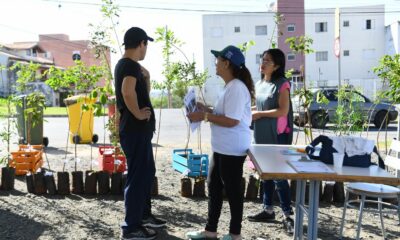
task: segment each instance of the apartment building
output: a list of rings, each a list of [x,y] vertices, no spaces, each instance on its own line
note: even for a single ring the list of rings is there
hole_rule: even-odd
[[[208,15],[203,15],[202,23],[203,29],[203,63],[204,69],[208,69],[210,77],[207,81],[204,88],[204,93],[207,104],[213,104],[225,83],[215,73],[215,58],[210,52],[210,50],[220,50],[229,45],[237,46],[249,41],[255,41],[255,45],[249,48],[245,54],[247,67],[251,73],[255,81],[260,79],[259,66],[261,53],[270,47],[273,42],[277,42],[275,25],[273,17],[276,12],[259,13],[218,14]]]
[[[372,69],[379,64],[379,60],[385,53],[385,47],[386,43],[385,38],[384,12],[385,10],[384,5],[344,8],[340,9],[339,19],[340,27],[340,56],[336,57],[334,48],[335,42],[335,9],[315,9],[306,11],[305,18],[305,29],[306,35],[310,36],[314,41],[312,48],[315,52],[306,56],[306,66],[305,77],[308,85],[317,87],[328,86],[336,86],[340,84],[350,84],[363,90],[366,95],[373,97],[380,83]]]
[[[385,38],[386,46],[385,53],[389,55],[391,55],[400,54],[400,21],[397,21],[385,27]]]
[[[294,5],[286,1],[278,1],[278,6],[272,6],[268,12],[252,13],[218,14],[203,16],[203,67],[208,70],[211,76],[207,81],[205,87],[205,97],[212,103],[216,98],[224,83],[215,74],[214,57],[208,52],[212,49],[220,49],[229,44],[238,45],[253,39],[257,43],[246,52],[246,64],[256,82],[261,77],[258,70],[260,54],[271,46],[271,40],[277,42],[279,47],[285,52],[287,59],[287,69],[293,68],[295,72],[293,83],[301,83],[304,77],[307,85],[312,87],[335,86],[345,83],[361,88],[367,96],[373,98],[381,86],[381,82],[373,72],[372,68],[379,64],[379,58],[387,53],[391,54],[399,51],[399,22],[395,23],[387,27],[384,26],[385,6],[380,5],[340,8],[340,58],[336,57],[334,52],[335,36],[335,9],[321,9],[303,10],[304,1],[300,1]],[[315,52],[304,56],[292,53],[285,41],[290,36],[306,35],[313,39],[313,43],[311,47]],[[277,40],[277,30],[274,18],[276,10],[282,12],[284,19],[278,27],[280,35]]]

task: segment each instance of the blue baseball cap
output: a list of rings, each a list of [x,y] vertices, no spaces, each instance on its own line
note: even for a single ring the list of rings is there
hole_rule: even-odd
[[[240,67],[244,65],[245,63],[245,58],[243,54],[240,49],[234,46],[230,45],[221,50],[222,51],[211,50],[211,53],[216,57],[220,57],[224,58],[228,60],[233,64],[238,67]]]

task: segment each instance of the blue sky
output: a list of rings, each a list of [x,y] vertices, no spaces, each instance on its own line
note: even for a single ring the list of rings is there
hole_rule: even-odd
[[[2,0],[2,5],[0,9],[0,43],[10,43],[16,41],[38,41],[38,34],[53,33],[64,33],[69,35],[72,40],[88,39],[90,30],[88,23],[99,24],[101,19],[100,8],[101,0]],[[267,10],[269,4],[273,1],[263,0],[140,0],[136,1],[122,0],[114,0],[119,5],[122,11],[119,19],[120,23],[117,29],[118,34],[121,38],[126,29],[133,25],[142,26],[151,36],[157,26],[173,25],[179,38],[187,43],[186,47],[188,56],[195,54],[190,52],[199,40],[191,38],[187,33],[188,22],[193,21],[204,12],[198,10],[219,11],[254,11],[258,12]],[[361,6],[379,4],[386,4],[386,23],[390,23],[396,20],[400,20],[400,0],[305,0],[305,8],[328,8],[352,6]],[[161,52],[152,50],[160,48],[153,44],[153,49],[149,51],[149,55],[144,64],[151,65],[155,62],[159,62]],[[160,73],[159,69],[161,65],[155,64],[153,76],[158,77]],[[199,11],[169,11],[161,10],[170,8],[191,10]],[[114,61],[119,57],[119,54],[113,57]]]

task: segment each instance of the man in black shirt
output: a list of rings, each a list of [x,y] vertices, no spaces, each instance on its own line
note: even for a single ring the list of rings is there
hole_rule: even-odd
[[[150,89],[150,79],[149,72],[137,62],[144,59],[146,54],[148,41],[153,41],[153,39],[147,36],[145,31],[137,27],[132,27],[126,32],[124,37],[125,53],[115,67],[115,85],[116,91],[117,107],[120,113],[120,123],[119,130],[121,146],[126,156],[128,168],[128,174],[124,192],[125,204],[125,220],[122,226],[122,232],[121,239],[155,239],[157,234],[154,230],[146,227],[160,227],[165,226],[166,222],[156,218],[151,213],[151,201],[150,197],[152,184],[155,174],[155,165],[153,155],[151,142],[155,128],[155,119],[154,110],[151,103],[149,95]]]

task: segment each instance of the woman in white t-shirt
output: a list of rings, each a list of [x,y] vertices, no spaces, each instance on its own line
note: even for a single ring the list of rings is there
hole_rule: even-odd
[[[203,121],[211,123],[211,141],[213,157],[209,167],[208,182],[209,201],[208,208],[208,216],[205,230],[187,233],[186,236],[190,239],[218,239],[217,229],[223,201],[223,189],[225,189],[229,202],[231,214],[231,219],[229,229],[229,233],[222,238],[224,240],[235,240],[242,239],[240,234],[243,211],[243,193],[241,188],[241,184],[243,172],[243,166],[247,153],[246,153],[251,143],[251,132],[250,127],[252,118],[251,111],[251,105],[254,98],[254,87],[250,72],[245,65],[245,58],[241,51],[237,47],[229,46],[220,51],[211,51],[216,58],[216,74],[220,76],[225,82],[225,86],[213,110],[207,108],[200,104],[199,107],[202,111],[191,113],[187,116],[194,122],[205,120]]]

